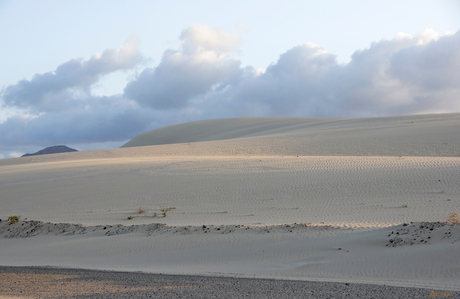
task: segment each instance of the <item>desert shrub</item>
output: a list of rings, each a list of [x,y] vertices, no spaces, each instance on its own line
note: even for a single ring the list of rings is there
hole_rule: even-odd
[[[21,216],[14,215],[10,215],[9,217],[8,215],[8,220],[10,224],[14,224],[14,223],[18,222]]]

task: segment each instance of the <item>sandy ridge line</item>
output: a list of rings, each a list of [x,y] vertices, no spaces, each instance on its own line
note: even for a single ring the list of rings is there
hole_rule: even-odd
[[[139,233],[149,236],[168,234],[178,234],[182,235],[199,234],[215,234],[248,233],[264,234],[271,233],[289,233],[322,232],[337,230],[344,232],[352,232],[360,229],[336,226],[332,225],[320,225],[308,223],[271,225],[214,225],[192,226],[169,226],[160,223],[144,224],[127,226],[119,224],[113,225],[84,226],[79,224],[63,223],[54,223],[29,220],[31,221],[22,221],[12,224],[5,221],[0,222],[0,235],[7,239],[16,238],[27,238],[42,235],[68,236],[81,235],[90,233],[102,236],[111,236],[128,234],[133,233]],[[460,241],[460,223],[434,222],[412,222],[394,226],[394,230],[388,234],[389,239],[385,246],[395,247],[407,245],[440,243],[443,242],[453,244]]]

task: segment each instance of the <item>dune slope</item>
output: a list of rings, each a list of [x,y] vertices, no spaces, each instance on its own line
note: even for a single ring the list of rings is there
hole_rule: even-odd
[[[279,118],[273,117],[222,119],[198,121],[170,126],[154,130],[138,135],[121,147],[129,147],[183,143],[192,143],[208,141],[220,141],[206,144],[210,152],[213,148],[217,153],[230,154],[236,153],[290,155],[358,156],[362,155],[377,156],[460,156],[460,114],[441,114],[436,115],[401,116],[391,117],[339,119],[309,118]],[[233,152],[225,151],[225,147],[233,148]]]

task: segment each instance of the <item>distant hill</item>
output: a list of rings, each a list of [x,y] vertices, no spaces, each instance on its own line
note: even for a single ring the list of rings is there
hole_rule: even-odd
[[[23,157],[38,155],[53,154],[57,153],[72,152],[79,151],[68,147],[64,145],[56,145],[58,146],[54,146],[48,147],[37,152],[31,154],[27,153],[22,156]]]

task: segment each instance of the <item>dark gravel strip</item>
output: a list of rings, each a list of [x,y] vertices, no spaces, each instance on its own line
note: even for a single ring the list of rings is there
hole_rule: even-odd
[[[366,284],[322,282],[264,279],[217,277],[182,275],[172,275],[106,271],[42,267],[16,267],[0,266],[0,274],[4,279],[0,279],[0,296],[23,296],[29,298],[322,298],[448,298],[460,298],[460,292],[449,292],[445,290],[439,290]],[[72,278],[60,278],[50,282],[49,277],[67,276],[72,274]],[[49,286],[43,282],[46,276],[48,280]],[[52,291],[54,287],[58,287],[59,291]],[[21,283],[20,279],[28,279]],[[47,291],[40,290],[40,286]]]

